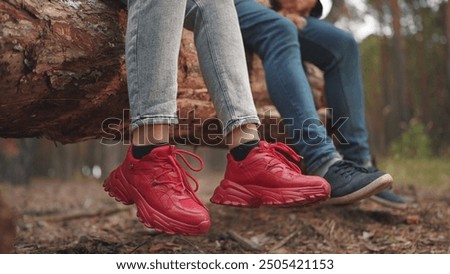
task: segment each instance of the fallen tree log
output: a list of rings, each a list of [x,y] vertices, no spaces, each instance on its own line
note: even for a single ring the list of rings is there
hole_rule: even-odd
[[[0,89],[2,93],[0,100],[0,137],[12,138],[41,137],[64,143],[72,143],[90,139],[127,140],[129,136],[128,127],[128,102],[126,86],[126,72],[124,58],[124,39],[126,27],[126,12],[117,0],[79,0],[75,1],[63,0],[58,1],[40,0],[5,0],[0,3]],[[180,52],[178,80],[179,87],[178,104],[181,125],[173,127],[172,138],[176,140],[197,144],[220,142],[220,123],[215,117],[215,112],[202,79],[191,32],[185,31]],[[279,114],[270,101],[264,82],[264,73],[258,57],[253,56],[249,59],[252,87],[255,103],[263,123],[262,132],[264,139],[278,139],[283,137],[283,130],[274,130],[270,125],[281,128]],[[320,73],[315,69],[312,78],[319,78],[311,82],[317,92],[324,88]]]

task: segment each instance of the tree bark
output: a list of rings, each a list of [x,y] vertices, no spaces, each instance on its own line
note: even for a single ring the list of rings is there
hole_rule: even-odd
[[[124,57],[124,47],[127,13],[117,0],[80,0],[76,1],[20,0],[5,0],[0,3],[0,72],[2,76],[0,80],[0,89],[3,93],[0,99],[0,137],[20,138],[29,137],[42,137],[63,143],[72,143],[90,139],[101,139],[107,141],[128,140],[128,112],[129,107],[126,84],[126,71]],[[178,79],[179,88],[178,101],[180,125],[173,127],[171,134],[174,140],[192,144],[217,143],[220,138],[220,130],[210,98],[202,78],[193,41],[192,33],[185,30],[180,53]],[[280,116],[271,103],[268,93],[261,85],[264,81],[264,75],[256,70],[251,75],[254,99],[261,119],[264,125],[279,124]],[[263,137],[267,139],[278,139],[283,135],[266,130]]]
[[[3,93],[0,100],[0,134],[4,137],[44,137],[66,143],[100,137],[102,133],[102,121],[108,117],[121,117],[122,110],[127,104],[124,61],[122,56],[124,44],[124,33],[126,14],[114,1],[81,1],[8,0],[0,2],[1,38],[0,70],[2,74],[0,89]]]
[[[445,26],[444,25],[446,39],[447,43],[446,44],[446,84],[445,82],[446,86],[444,93],[444,104],[445,106],[449,106],[450,104],[450,1],[447,1],[446,5],[445,3],[445,14],[444,18]],[[448,117],[450,117],[450,111],[448,107],[446,109],[447,118]]]
[[[398,0],[389,0],[388,3],[392,16],[392,26],[394,35],[393,38],[393,56],[395,63],[397,67],[395,71],[396,81],[396,93],[393,94],[393,98],[395,103],[396,111],[399,111],[400,115],[400,124],[406,126],[409,121],[411,117],[411,96],[408,87],[408,83],[406,67],[405,47],[406,47],[401,28],[401,10],[399,5]]]

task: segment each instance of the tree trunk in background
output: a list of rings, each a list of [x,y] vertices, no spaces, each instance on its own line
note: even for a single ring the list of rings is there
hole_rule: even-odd
[[[13,252],[14,245],[16,232],[15,219],[12,209],[8,206],[6,204],[3,200],[0,191],[0,254],[5,254]]]
[[[450,103],[450,1],[447,1],[446,5],[445,6],[445,16],[444,20],[445,26],[444,26],[447,44],[446,42],[446,88],[444,96],[445,96],[444,101],[445,111],[447,115],[447,118],[450,118],[450,107],[449,109]],[[450,133],[450,131],[447,126],[447,133]]]
[[[394,108],[393,111],[398,111],[400,115],[400,121],[397,127],[406,126],[406,125],[411,117],[410,105],[411,106],[410,96],[408,88],[407,70],[406,69],[405,42],[401,32],[401,11],[397,0],[389,0],[388,2],[392,17],[392,26],[394,34],[393,39],[393,59],[396,66],[395,72],[396,88],[391,97]]]
[[[418,39],[416,39],[417,49],[417,69],[420,71],[418,75],[419,79],[419,84],[420,92],[419,90],[421,101],[419,103],[421,111],[421,117],[425,123],[432,120],[432,116],[430,112],[430,101],[429,86],[427,80],[427,73],[426,58],[427,54],[426,49],[426,42],[425,35],[422,30],[422,32],[416,34]]]
[[[381,79],[381,90],[379,99],[382,106],[381,109],[381,115],[380,117],[382,121],[381,131],[386,134],[377,134],[375,137],[380,140],[380,145],[379,149],[384,155],[389,149],[388,145],[390,140],[397,134],[389,130],[395,126],[391,125],[394,119],[389,119],[393,113],[392,108],[393,110],[392,103],[389,98],[393,91],[390,79],[390,69],[389,47],[387,38],[383,34],[380,38],[380,63],[379,72]],[[379,25],[378,26],[380,34],[382,32],[383,26],[385,23],[383,13],[384,0],[376,0],[374,6],[377,11]]]
[[[332,7],[330,11],[330,12],[326,18],[326,20],[332,23],[334,23],[343,17],[350,17],[350,13],[346,4],[346,1],[344,0],[335,0],[333,1],[332,2]]]
[[[8,182],[14,184],[27,184],[30,182],[34,169],[34,155],[36,151],[37,140],[33,139],[21,139],[17,140],[11,139],[0,139],[0,182]]]

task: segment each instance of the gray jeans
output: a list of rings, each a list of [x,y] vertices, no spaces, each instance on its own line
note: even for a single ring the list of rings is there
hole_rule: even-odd
[[[251,92],[242,39],[233,0],[128,0],[128,25],[126,41],[126,61],[128,78],[128,87],[131,111],[132,129],[149,124],[171,124],[178,123],[176,112],[178,58],[183,26],[194,32],[196,47],[203,76],[219,118],[222,122],[224,135],[228,134],[234,128],[244,124],[259,123]]]

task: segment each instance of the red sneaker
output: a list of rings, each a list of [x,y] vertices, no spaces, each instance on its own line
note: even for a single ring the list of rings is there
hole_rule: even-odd
[[[210,217],[207,209],[194,193],[198,188],[198,184],[194,177],[185,171],[177,160],[177,155],[192,171],[200,171],[203,167],[203,162],[199,157],[190,152],[177,149],[173,146],[165,146],[156,148],[148,155],[141,159],[136,159],[132,156],[130,147],[125,160],[119,167],[112,172],[103,185],[106,192],[117,200],[127,205],[135,203],[137,208],[137,217],[145,226],[170,234],[195,235],[208,232],[210,225]],[[183,154],[191,156],[198,160],[201,167],[197,169],[190,165]],[[196,184],[194,190],[190,183],[190,178]]]
[[[329,198],[331,189],[329,184],[323,178],[315,176],[307,176],[302,174],[300,168],[293,162],[300,162],[300,157],[293,150],[283,143],[270,144],[264,141],[260,141],[259,147],[254,148],[244,160],[239,162],[234,160],[231,154],[227,154],[228,162],[225,177],[215,190],[210,202],[218,204],[248,207],[271,206],[303,206],[321,202]]]

